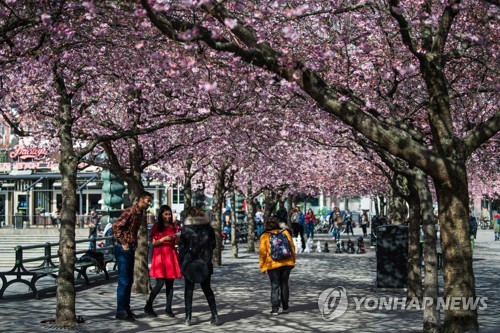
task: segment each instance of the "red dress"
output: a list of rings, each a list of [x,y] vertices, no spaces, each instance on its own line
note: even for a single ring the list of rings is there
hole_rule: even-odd
[[[158,246],[153,247],[152,261],[149,274],[151,277],[173,279],[182,277],[178,261],[178,254],[175,247],[175,243],[173,240]],[[179,229],[179,226],[165,226],[164,231],[160,233],[157,229],[158,224],[156,222],[151,231],[151,238],[153,242],[167,236],[174,236]]]

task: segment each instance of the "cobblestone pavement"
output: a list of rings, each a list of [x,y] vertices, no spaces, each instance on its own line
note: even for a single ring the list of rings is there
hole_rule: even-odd
[[[5,299],[0,300],[0,327],[3,332],[68,332],[72,331],[89,332],[163,332],[167,330],[207,332],[239,332],[243,331],[276,332],[420,332],[422,325],[422,312],[417,310],[378,310],[356,309],[353,297],[379,297],[383,296],[404,297],[404,290],[375,289],[376,265],[374,249],[367,249],[367,254],[335,254],[333,242],[325,235],[316,235],[322,244],[329,242],[330,253],[306,253],[298,254],[297,266],[292,272],[290,280],[290,313],[270,317],[270,290],[268,277],[258,269],[258,257],[256,253],[247,253],[245,245],[240,246],[239,258],[233,260],[228,245],[223,252],[223,266],[216,269],[212,280],[220,317],[224,324],[218,328],[209,325],[210,313],[201,289],[195,289],[192,327],[183,326],[183,280],[176,280],[173,310],[177,317],[169,319],[164,313],[165,295],[160,293],[154,305],[159,318],[152,318],[142,315],[134,322],[115,321],[116,276],[110,281],[95,282],[89,287],[77,286],[76,313],[86,321],[71,330],[40,322],[54,319],[56,305],[54,292],[48,293],[39,300],[33,299],[30,294],[18,295],[27,291],[27,287],[21,284],[10,286],[5,294]],[[479,312],[480,332],[500,332],[500,297],[496,291],[500,269],[500,242],[493,241],[493,230],[479,230],[474,255],[474,267],[478,297],[488,297],[487,308]],[[318,297],[324,290],[336,287],[345,287],[349,301],[348,308],[343,315],[330,321],[324,319],[318,307]],[[134,295],[132,297],[132,309],[137,314],[141,314],[148,295]],[[43,282],[54,285],[52,281]]]

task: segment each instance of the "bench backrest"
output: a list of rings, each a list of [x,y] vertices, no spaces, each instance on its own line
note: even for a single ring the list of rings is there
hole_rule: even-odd
[[[39,267],[47,267],[56,266],[52,259],[59,258],[57,253],[52,253],[52,248],[59,248],[60,242],[53,243],[47,242],[43,244],[38,244],[30,245],[26,246],[18,245],[14,248],[16,257],[15,263],[15,267],[23,267],[25,263],[43,261]],[[75,244],[93,242],[93,248],[95,251],[102,252],[108,250],[112,251],[113,245],[98,247],[96,246],[97,242],[110,240],[113,238],[110,236],[106,237],[99,237],[91,239],[85,239],[75,240]],[[43,249],[44,249],[44,255],[30,258],[24,258],[23,251],[26,250]],[[85,249],[86,250],[81,250],[75,251],[75,255],[86,253],[89,250]]]

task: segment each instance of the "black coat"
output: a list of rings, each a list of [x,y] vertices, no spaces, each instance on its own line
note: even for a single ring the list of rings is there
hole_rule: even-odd
[[[213,227],[209,224],[207,219],[199,218],[186,218],[185,225],[182,229],[178,248],[181,267],[184,267],[184,261],[187,260],[190,253],[195,258],[199,257],[208,264],[209,273],[213,275],[213,266],[212,262],[213,250],[216,246],[215,233]]]

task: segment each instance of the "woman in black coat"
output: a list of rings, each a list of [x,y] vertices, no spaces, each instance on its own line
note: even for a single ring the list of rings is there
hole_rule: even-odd
[[[211,276],[213,273],[213,267],[212,260],[213,250],[216,246],[215,233],[213,229],[203,211],[200,211],[194,208],[190,208],[186,211],[184,225],[181,233],[179,245],[179,257],[181,265],[181,271],[185,279],[185,312],[186,314],[185,325],[190,326],[192,314],[192,302],[195,283],[200,283],[211,311],[211,324],[217,326],[221,324],[217,313],[215,297],[211,287]],[[201,259],[202,268],[199,260],[196,266],[190,262],[195,259]]]

